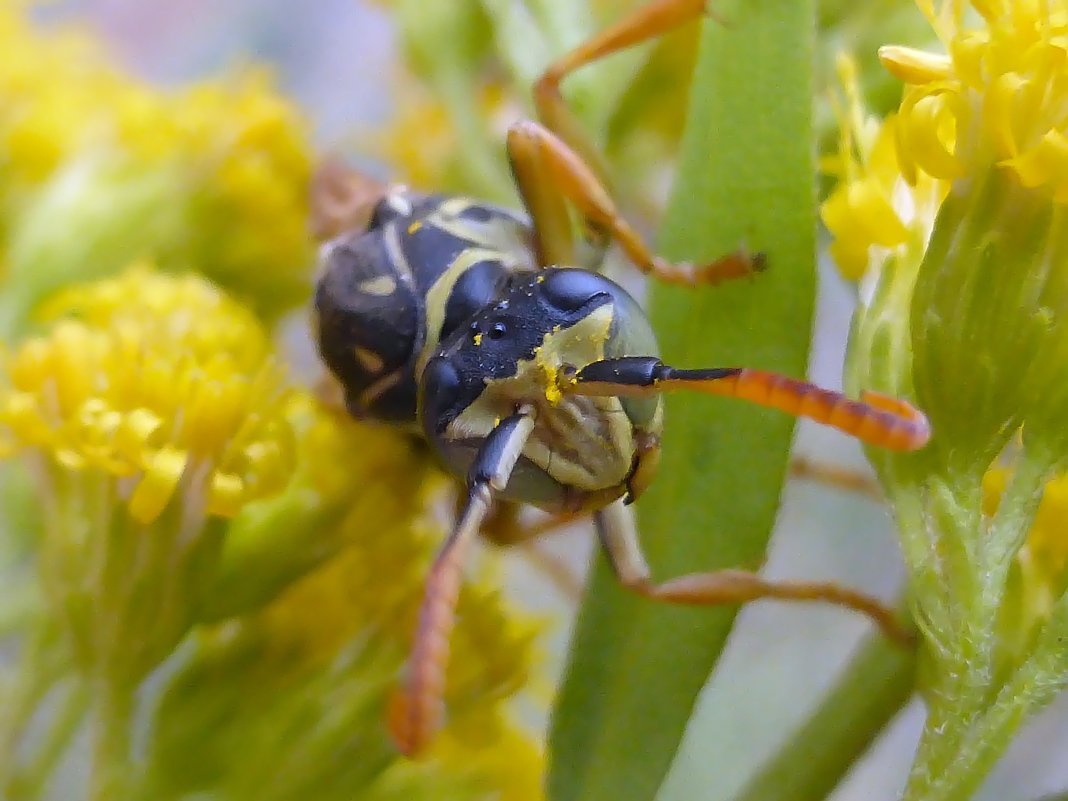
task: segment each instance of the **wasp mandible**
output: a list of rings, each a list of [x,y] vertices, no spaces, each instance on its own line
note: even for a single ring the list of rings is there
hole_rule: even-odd
[[[681,390],[733,396],[832,426],[869,444],[899,450],[920,449],[931,434],[925,416],[907,403],[871,393],[856,401],[796,379],[741,367],[682,369],[661,362],[653,329],[641,307],[624,289],[598,272],[600,264],[579,265],[569,209],[578,213],[584,233],[599,254],[613,241],[638,269],[658,280],[687,285],[713,284],[753,274],[762,268],[762,257],[739,250],[707,264],[672,263],[654,254],[623,218],[591,164],[593,151],[559,93],[561,80],[583,65],[697,19],[705,13],[705,0],[653,0],[549,66],[533,90],[540,122],[520,120],[507,131],[506,151],[526,215],[463,196],[421,193],[399,185],[378,184],[334,166],[320,172],[315,190],[316,221],[325,239],[315,300],[320,354],[341,385],[349,412],[419,431],[448,471],[466,482],[465,503],[428,576],[402,701],[391,722],[399,747],[410,755],[423,748],[441,722],[448,646],[464,557],[497,499],[523,502],[553,513],[591,512],[604,553],[623,586],[654,601],[699,605],[737,604],[760,598],[831,602],[866,614],[891,637],[906,638],[892,611],[868,595],[830,583],[765,580],[755,573],[730,569],[653,582],[629,506],[655,476],[663,418],[662,394]]]

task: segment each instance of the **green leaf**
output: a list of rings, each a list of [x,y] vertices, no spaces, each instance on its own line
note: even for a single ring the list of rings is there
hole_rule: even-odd
[[[751,0],[716,4],[729,26],[705,24],[677,180],[664,230],[663,249],[671,258],[710,258],[743,244],[768,254],[768,273],[730,286],[692,290],[652,287],[651,313],[660,335],[665,360],[685,367],[746,365],[804,376],[814,301],[815,171],[811,115],[814,0]],[[653,799],[669,767],[697,697],[720,653],[737,609],[671,609],[633,598],[620,589],[601,558],[579,618],[567,673],[553,720],[549,790],[553,801]],[[792,419],[731,400],[677,396],[669,399],[660,478],[638,507],[648,557],[657,578],[716,567],[759,566],[776,516],[793,427]]]
[[[819,801],[828,797],[851,767],[867,750],[875,739],[898,713],[913,694],[917,655],[915,650],[901,648],[877,632],[868,637],[832,688],[807,720],[794,732],[781,750],[765,764],[734,801]]]

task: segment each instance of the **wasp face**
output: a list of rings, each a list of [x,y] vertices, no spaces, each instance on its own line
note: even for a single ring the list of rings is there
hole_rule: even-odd
[[[536,409],[536,425],[504,496],[549,508],[579,506],[585,497],[622,488],[633,463],[635,426],[648,427],[658,424],[658,401],[643,401],[627,409],[619,399],[561,395],[558,378],[566,367],[580,367],[618,353],[621,345],[633,355],[655,355],[655,342],[639,306],[623,289],[606,278],[583,270],[551,269],[517,278],[499,301],[475,315],[468,326],[447,339],[423,371],[420,392],[420,417],[427,438],[450,468],[461,474],[498,420],[511,414],[521,405]]]

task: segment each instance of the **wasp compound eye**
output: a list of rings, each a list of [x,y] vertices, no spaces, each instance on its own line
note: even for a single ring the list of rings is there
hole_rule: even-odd
[[[463,397],[464,382],[460,373],[447,358],[441,356],[431,359],[424,370],[422,379],[424,396],[427,407],[424,421],[433,421],[434,434],[440,434],[462,409],[465,404]]]
[[[587,305],[595,298],[606,293],[606,280],[601,276],[586,270],[574,269],[553,269],[545,272],[544,279],[540,284],[540,290],[544,299],[562,312],[575,312]]]

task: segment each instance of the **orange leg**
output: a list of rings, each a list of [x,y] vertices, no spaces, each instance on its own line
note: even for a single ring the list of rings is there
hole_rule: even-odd
[[[835,465],[824,464],[802,457],[796,457],[791,461],[789,471],[792,478],[816,482],[837,489],[862,495],[876,502],[881,502],[885,500],[881,487],[871,476],[859,471]]]
[[[574,207],[582,219],[588,235],[595,244],[602,245],[608,240],[614,240],[638,269],[665,282],[684,285],[715,284],[752,275],[764,267],[761,254],[750,255],[742,249],[702,265],[686,262],[672,263],[654,254],[620,214],[608,192],[584,160],[552,131],[532,121],[520,121],[511,127],[507,136],[507,149],[517,185],[534,222],[539,263],[543,266],[573,264],[574,252],[566,201]]]
[[[534,99],[540,121],[582,156],[602,180],[607,180],[600,156],[561,96],[560,85],[568,75],[583,66],[622,50],[656,38],[676,28],[700,18],[706,11],[706,0],[655,0],[639,7],[612,25],[578,46],[551,64],[536,83],[534,89]]]
[[[917,450],[927,443],[931,434],[929,423],[923,413],[903,401],[872,392],[862,392],[862,401],[851,400],[840,393],[820,388],[806,382],[768,372],[743,368],[718,368],[683,370],[667,366],[655,357],[625,357],[595,362],[577,371],[573,370],[562,378],[560,391],[591,396],[620,396],[639,397],[680,390],[742,398],[754,403],[828,425],[874,446],[901,451]]]
[[[901,622],[894,611],[872,596],[830,582],[769,581],[754,573],[741,570],[724,570],[686,575],[660,583],[651,581],[650,570],[642,553],[631,509],[619,501],[595,513],[595,521],[603,548],[619,580],[626,588],[652,600],[681,605],[718,605],[739,604],[762,599],[830,603],[865,615],[891,639],[903,645],[913,645],[913,632]]]
[[[422,751],[441,724],[443,713],[443,698],[450,637],[455,620],[455,607],[458,599],[465,555],[489,513],[494,493],[505,486],[526,441],[533,429],[534,419],[530,411],[524,409],[499,423],[483,443],[471,468],[467,501],[461,517],[437,556],[428,577],[408,669],[406,686],[390,710],[390,727],[398,747],[406,755],[413,756]]]
[[[540,574],[567,600],[576,603],[581,599],[584,582],[568,563],[540,545],[541,537],[554,534],[567,528],[583,517],[579,514],[567,513],[546,514],[535,522],[525,522],[520,519],[520,514],[524,507],[520,504],[498,502],[481,529],[481,536],[498,547],[515,546],[519,548],[526,562]]]

